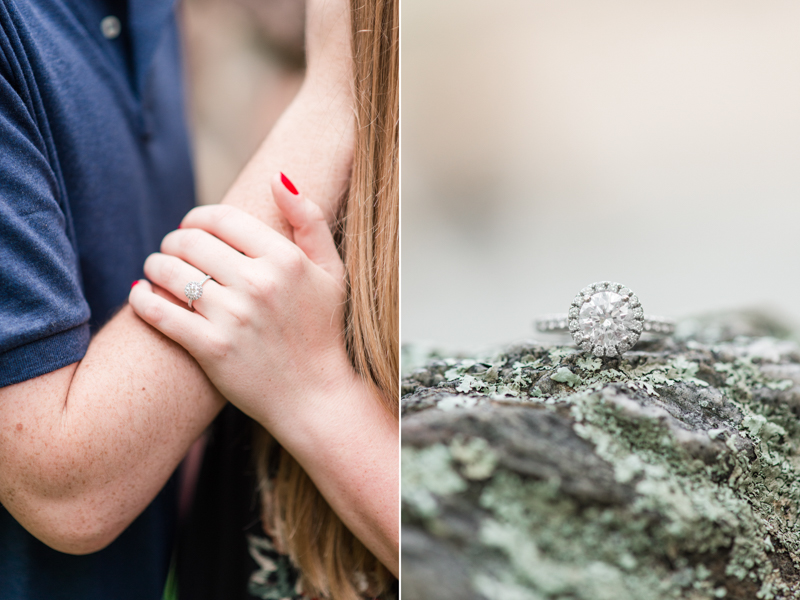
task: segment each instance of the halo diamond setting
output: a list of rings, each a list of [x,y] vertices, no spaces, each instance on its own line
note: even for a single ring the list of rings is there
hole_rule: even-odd
[[[184,292],[185,296],[191,301],[198,300],[202,297],[203,293],[203,287],[197,282],[189,282],[185,287]]]
[[[206,275],[202,281],[198,282],[188,282],[184,289],[184,293],[188,300],[188,306],[191,311],[193,302],[203,297],[203,285],[209,280],[213,278],[209,275]]]
[[[644,328],[644,314],[637,296],[628,288],[620,284],[608,282],[599,282],[586,287],[574,298],[568,314],[568,328],[576,344],[585,351],[590,351],[597,356],[619,356],[630,349],[638,340]]]
[[[675,329],[674,321],[661,317],[645,316],[638,297],[628,288],[620,284],[604,281],[587,286],[577,295],[570,306],[568,314],[543,316],[536,320],[536,327],[540,332],[549,333],[568,332],[581,349],[600,357],[619,357],[634,346],[643,333],[659,336],[671,335]]]

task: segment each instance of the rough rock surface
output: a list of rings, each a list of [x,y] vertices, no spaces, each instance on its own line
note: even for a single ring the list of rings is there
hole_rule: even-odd
[[[795,343],[777,338],[786,332],[760,316],[735,315],[713,320],[682,323],[682,334],[671,339],[640,344],[621,359],[598,359],[568,346],[519,345],[491,357],[431,360],[405,377],[402,403],[403,595],[404,600],[472,599],[535,600],[787,599],[800,597],[800,353]]]

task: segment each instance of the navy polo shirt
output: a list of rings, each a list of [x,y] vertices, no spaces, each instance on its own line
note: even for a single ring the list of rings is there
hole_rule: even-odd
[[[172,0],[0,0],[0,387],[34,378],[80,360],[85,354],[91,334],[125,302],[132,281],[142,276],[143,261],[195,203],[184,115],[178,41]],[[70,556],[53,551],[28,534],[4,509],[0,508],[0,596],[3,600],[32,599],[160,599],[167,570],[174,522],[174,492],[169,485],[142,515],[108,549],[86,556]]]

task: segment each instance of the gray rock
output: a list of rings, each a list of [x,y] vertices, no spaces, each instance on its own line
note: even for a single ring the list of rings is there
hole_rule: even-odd
[[[489,357],[448,359],[440,357],[404,378],[402,403],[403,597],[529,600],[787,599],[800,597],[800,354],[795,343],[763,335],[785,333],[774,320],[740,314],[688,322],[674,339],[641,343],[622,359],[598,359],[569,347],[521,344]]]

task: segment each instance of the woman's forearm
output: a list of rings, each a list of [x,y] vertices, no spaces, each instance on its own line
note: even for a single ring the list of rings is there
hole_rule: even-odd
[[[233,204],[273,226],[276,221],[283,223],[283,233],[289,235],[290,229],[274,204],[270,187],[270,176],[279,171],[285,172],[303,194],[321,206],[331,224],[342,195],[347,188],[353,157],[355,133],[352,62],[348,3],[340,0],[309,0],[307,7],[307,73],[300,91],[241,173],[223,200],[224,204]]]
[[[332,224],[339,203],[348,185],[354,150],[355,128],[349,17],[347,2],[310,0],[307,6],[308,73],[300,91],[223,199],[223,204],[232,204],[261,219],[291,238],[291,229],[274,203],[270,183],[271,176],[278,171],[286,173],[303,195],[317,203]],[[394,574],[398,575],[399,519],[399,431],[397,421],[383,409],[371,390],[349,370],[343,385],[334,390],[320,390],[318,398],[309,399],[305,409],[279,420],[256,417],[303,467],[331,506],[345,524]]]
[[[282,222],[282,232],[288,236],[290,229],[273,202],[269,178],[278,171],[285,172],[303,194],[318,204],[331,222],[336,212],[337,206],[347,186],[352,163],[355,126],[350,95],[334,85],[323,85],[307,80],[302,89],[241,173],[223,200],[223,204],[231,204],[243,209],[274,227]]]
[[[259,418],[277,440],[303,467],[332,508],[356,537],[397,577],[399,562],[399,429],[397,420],[386,411],[373,391],[356,374],[345,376],[338,390],[320,391],[319,397],[303,399],[304,410],[292,419]]]

